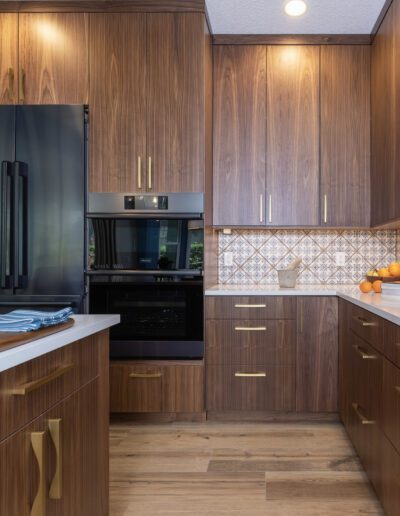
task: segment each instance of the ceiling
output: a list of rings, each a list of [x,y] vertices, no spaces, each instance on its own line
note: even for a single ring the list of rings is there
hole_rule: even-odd
[[[305,0],[308,7],[306,13],[298,18],[288,17],[283,10],[287,0],[206,0],[207,7],[214,34],[366,34],[371,33],[373,27],[386,0]]]

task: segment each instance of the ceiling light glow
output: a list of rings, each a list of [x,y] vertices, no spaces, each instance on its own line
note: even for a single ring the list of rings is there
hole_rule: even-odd
[[[307,7],[306,3],[302,0],[290,0],[285,6],[285,12],[290,16],[300,16],[306,12],[307,8]]]

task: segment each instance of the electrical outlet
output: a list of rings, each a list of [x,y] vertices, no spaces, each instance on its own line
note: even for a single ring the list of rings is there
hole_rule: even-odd
[[[223,257],[225,267],[226,266],[233,266],[233,253],[231,252],[224,252]]]
[[[335,265],[340,267],[346,265],[346,254],[343,252],[336,252],[335,255]]]

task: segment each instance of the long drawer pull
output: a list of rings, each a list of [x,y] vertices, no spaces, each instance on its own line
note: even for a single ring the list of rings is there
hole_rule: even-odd
[[[235,308],[266,308],[266,304],[234,304]]]
[[[361,412],[358,404],[356,403],[352,403],[352,406],[361,423],[364,425],[371,425],[375,424],[375,421],[367,419]]]
[[[362,359],[377,359],[377,357],[376,355],[368,354],[368,352],[364,350],[364,349],[357,345],[354,345],[353,347],[357,353],[361,356]]]
[[[257,378],[266,377],[266,373],[264,372],[235,372],[235,377],[253,377]]]
[[[44,446],[45,432],[31,432],[31,444],[38,465],[39,473],[39,483],[37,493],[31,509],[31,516],[45,516],[46,492],[46,480],[45,457],[45,448]]]
[[[14,395],[24,396],[32,392],[64,375],[68,372],[72,370],[75,366],[74,364],[68,364],[68,365],[60,367],[48,375],[37,380],[32,381],[15,388],[11,390],[11,394]]]
[[[50,486],[49,497],[51,499],[61,499],[62,495],[62,465],[63,461],[62,452],[62,419],[50,419],[48,423],[49,432],[53,443],[56,455],[56,469]]]
[[[256,327],[247,327],[237,326],[236,328],[235,326],[235,331],[266,331],[267,329],[268,328],[264,326]]]
[[[148,379],[162,378],[162,374],[161,372],[159,373],[131,373],[129,374],[129,378]]]
[[[375,323],[367,320],[367,319],[364,318],[359,316],[355,316],[353,317],[360,325],[361,323],[362,327],[371,327],[375,326]]]

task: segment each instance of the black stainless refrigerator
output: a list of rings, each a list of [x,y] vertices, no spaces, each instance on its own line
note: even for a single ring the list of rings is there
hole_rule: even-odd
[[[85,106],[71,105],[54,105],[50,106],[0,106],[0,162],[1,166],[0,189],[0,314],[18,308],[55,309],[71,305],[77,313],[83,312],[85,287],[84,273],[85,263],[85,224],[87,113]]]

